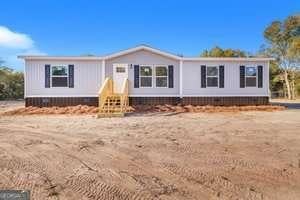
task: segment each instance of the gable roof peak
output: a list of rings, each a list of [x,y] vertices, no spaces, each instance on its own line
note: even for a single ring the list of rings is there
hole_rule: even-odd
[[[121,51],[120,51],[116,53],[110,54],[104,57],[104,59],[110,59],[116,57],[117,57],[131,53],[141,50],[146,50],[151,52],[154,53],[167,57],[172,58],[177,60],[181,59],[181,57],[164,51],[157,49],[145,44],[141,44],[135,47],[131,48]]]

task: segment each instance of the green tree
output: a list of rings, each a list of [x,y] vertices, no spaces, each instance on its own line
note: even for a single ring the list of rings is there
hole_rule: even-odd
[[[237,49],[238,50],[232,49],[223,49],[217,46],[216,46],[209,50],[204,50],[201,54],[200,56],[203,57],[246,57],[248,56],[247,53],[241,50]]]
[[[0,62],[0,100],[9,99],[16,99],[23,98],[24,94],[24,76],[22,72],[18,72],[11,69],[2,65],[5,63],[3,62],[4,61]]]
[[[289,17],[283,21],[274,21],[266,28],[264,32],[264,36],[267,41],[268,45],[266,49],[269,55],[275,58],[278,65],[283,71],[283,77],[288,99],[295,99],[296,81],[296,77],[297,69],[299,69],[300,57],[300,15],[289,16]]]

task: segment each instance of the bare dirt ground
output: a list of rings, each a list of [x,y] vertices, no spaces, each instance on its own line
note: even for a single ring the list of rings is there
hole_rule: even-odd
[[[0,114],[4,112],[8,112],[9,111],[18,109],[23,108],[24,108],[25,103],[23,102],[25,101],[22,100],[18,101],[0,101]]]
[[[167,200],[180,199],[285,199],[300,199],[300,110],[287,110],[285,111],[262,112],[190,113],[160,113],[138,114],[123,118],[98,119],[91,115],[48,115],[0,116],[0,189],[31,189],[31,197],[36,200],[53,199],[85,200],[90,199],[123,199],[163,199]]]
[[[271,99],[271,103],[274,105],[278,105],[285,106],[291,109],[300,109],[300,99],[291,100],[283,99]]]

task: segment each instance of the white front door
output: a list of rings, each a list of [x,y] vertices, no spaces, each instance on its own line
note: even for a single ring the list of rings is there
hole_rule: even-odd
[[[124,81],[124,80],[128,78],[128,64],[113,64],[113,77],[114,93],[120,93],[122,92],[122,88]]]

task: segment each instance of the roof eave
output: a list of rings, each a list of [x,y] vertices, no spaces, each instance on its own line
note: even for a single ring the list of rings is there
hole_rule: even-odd
[[[163,56],[178,60],[181,60],[182,58],[182,57],[169,53],[147,46],[143,45],[141,45],[139,46],[125,50],[115,53],[108,55],[103,57],[103,59],[110,59],[124,55],[128,54],[141,50],[146,50]]]
[[[102,57],[90,56],[42,56],[26,55],[22,55],[18,56],[19,59],[30,60],[103,60],[103,58]]]
[[[276,59],[272,58],[268,58],[254,57],[250,58],[246,57],[247,58],[226,57],[183,57],[182,60],[185,61],[272,61]]]

